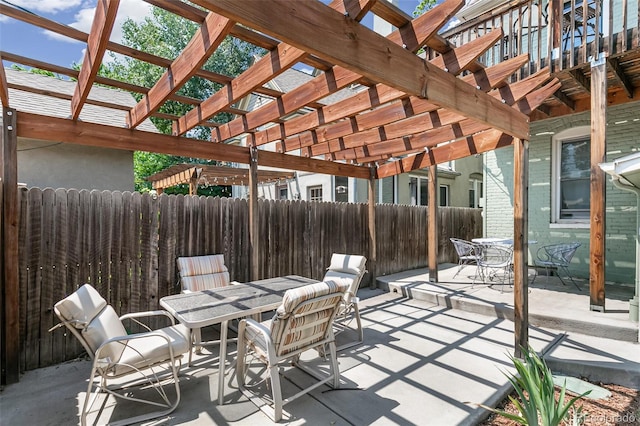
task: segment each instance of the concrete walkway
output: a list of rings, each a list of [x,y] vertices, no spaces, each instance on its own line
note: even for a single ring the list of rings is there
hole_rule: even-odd
[[[486,417],[486,411],[466,402],[494,405],[510,390],[503,372],[512,370],[508,355],[513,352],[513,323],[506,319],[461,310],[378,290],[361,289],[359,293],[365,330],[365,344],[340,353],[339,360],[342,379],[341,391],[322,387],[286,406],[287,414],[282,423],[297,425],[474,425]],[[27,372],[18,384],[7,386],[0,394],[0,424],[61,425],[78,423],[79,407],[84,398],[90,363],[83,360]],[[214,346],[213,352],[204,351],[192,368],[183,367],[181,383],[182,400],[178,408],[168,417],[148,424],[214,425],[269,425],[271,421],[237,390],[235,377],[228,375],[224,406],[217,406],[217,354]],[[545,352],[548,360],[559,363],[606,366],[617,364],[624,365],[629,375],[640,376],[640,349],[637,344],[536,327],[530,328],[530,342],[535,350]],[[138,406],[108,401],[99,422],[112,421],[136,411]],[[295,393],[299,385],[309,383],[309,377],[295,369],[288,369],[282,382],[285,395]]]

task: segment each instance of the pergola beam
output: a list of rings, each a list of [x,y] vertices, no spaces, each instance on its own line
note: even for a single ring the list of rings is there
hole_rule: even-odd
[[[233,162],[249,165],[249,148],[225,144],[215,144],[210,142],[148,132],[52,117],[29,113],[18,112],[18,136],[49,141],[58,141],[63,140],[67,143],[127,150],[135,150]],[[358,166],[325,161],[266,151],[260,151],[261,165],[283,169],[289,169],[358,178],[368,179],[370,175],[369,167]]]
[[[144,97],[131,110],[127,119],[127,123],[130,128],[135,128],[166,102],[172,94],[179,90],[204,64],[220,45],[235,23],[215,13],[210,13],[184,49]]]
[[[80,114],[82,108],[88,96],[100,67],[115,20],[120,0],[98,0],[94,18],[90,32],[87,41],[87,47],[78,78],[76,88],[71,103],[71,118],[76,121]]]
[[[438,105],[479,121],[516,137],[528,139],[529,135],[528,117],[434,66],[370,30],[348,19],[318,2],[305,2],[305,8],[292,7],[290,2],[283,0],[272,0],[274,7],[265,8],[258,2],[239,2],[231,0],[195,0],[195,3],[249,26],[279,38],[291,44],[362,75],[372,80],[383,83],[414,96],[427,98]],[[327,29],[321,38],[308,31],[309,26]]]

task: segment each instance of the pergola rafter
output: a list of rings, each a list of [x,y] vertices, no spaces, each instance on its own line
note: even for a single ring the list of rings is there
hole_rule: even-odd
[[[169,68],[136,106],[131,109],[128,119],[128,126],[134,128],[140,124],[162,105],[167,99],[187,82],[204,64],[220,45],[235,23],[214,13],[210,13],[177,59],[173,62]]]
[[[389,40],[383,38],[362,26],[354,25],[352,21],[316,2],[305,2],[305,7],[298,9],[285,0],[273,0],[273,8],[263,8],[259,2],[238,2],[227,0],[196,0],[195,3],[274,36],[347,68],[372,80],[381,82],[411,95],[427,98],[436,104],[450,109],[517,137],[527,139],[529,126],[527,117],[407,51]],[[308,33],[308,25],[321,29],[328,28],[321,38]],[[392,76],[388,70],[393,70]]]
[[[327,139],[326,135],[331,132],[325,126],[319,131],[314,130],[321,126],[347,117],[354,116],[359,113],[375,107],[408,96],[403,92],[382,84],[380,84],[368,89],[368,93],[360,93],[331,105],[324,107],[319,110],[287,121],[280,126],[275,126],[256,133],[257,144],[260,145],[308,130],[313,132],[304,135],[308,142],[320,142]],[[463,68],[470,65],[480,55],[496,43],[502,32],[498,30],[479,38],[472,42],[444,54],[457,58],[458,70],[455,74],[461,72]],[[302,139],[298,139],[301,148],[307,144]],[[347,125],[347,134],[352,130],[351,125]],[[472,51],[473,55],[467,55],[468,51]],[[283,151],[297,148],[293,146]]]
[[[223,141],[253,130],[268,123],[276,120],[281,116],[290,114],[349,85],[356,83],[362,79],[362,75],[337,65],[323,74],[287,93],[275,102],[263,106],[249,113],[243,118],[234,120],[219,127],[218,131],[211,137],[215,141]],[[387,38],[397,43],[413,40],[409,47],[416,51],[433,36],[448,21],[442,17],[450,17],[464,4],[459,0],[450,0],[421,16],[390,34]],[[375,89],[384,92],[393,92],[393,89],[384,85]],[[316,115],[318,125],[323,124],[323,120]],[[345,106],[341,105],[339,110],[343,111]],[[260,144],[260,140],[256,137],[256,144]],[[370,96],[374,100],[377,96]],[[437,17],[432,20],[432,15]],[[315,115],[311,114],[312,120]]]
[[[2,67],[3,55],[0,51],[0,101],[2,105],[8,107],[9,105],[8,85],[5,71],[3,65]]]
[[[78,81],[75,92],[71,101],[71,118],[75,120],[79,117],[83,104],[85,103],[100,67],[115,20],[119,4],[119,0],[99,0],[97,4],[95,16],[90,33],[87,40],[87,48],[78,77]]]
[[[428,100],[411,97],[403,101],[400,106],[397,102],[363,113],[356,117],[358,128],[354,130],[353,126],[345,126],[342,122],[329,126],[316,133],[317,137],[309,139],[306,135],[295,138],[293,143],[285,140],[286,151],[298,148],[307,148],[301,155],[314,156],[337,152],[343,149],[358,147],[367,144],[381,141],[385,137],[391,139],[394,127],[403,126],[409,124],[408,119],[426,113],[437,111],[438,107]],[[505,83],[503,81],[513,74],[514,70],[520,67],[524,58],[515,58],[510,62],[504,62],[485,71],[484,75],[490,77],[480,90],[487,91]],[[476,74],[470,74],[461,79],[470,83],[479,81]],[[413,120],[417,126],[417,132],[425,130],[427,125],[419,119]],[[401,131],[402,137],[415,132],[409,128]]]

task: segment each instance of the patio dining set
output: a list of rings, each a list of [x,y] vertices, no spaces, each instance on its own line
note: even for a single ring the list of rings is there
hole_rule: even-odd
[[[364,342],[356,292],[365,273],[366,257],[357,255],[333,254],[323,281],[292,275],[242,283],[231,282],[222,254],[177,258],[182,293],[160,299],[162,310],[124,315],[120,317],[95,288],[87,283],[53,307],[61,322],[49,331],[65,326],[81,343],[93,361],[86,394],[80,413],[80,424],[87,425],[89,413],[102,413],[93,406],[100,396],[109,396],[148,405],[155,411],[117,421],[109,424],[129,424],[166,416],[178,407],[180,400],[179,374],[184,356],[188,355],[188,365],[191,366],[192,352],[209,345],[219,345],[218,380],[218,404],[223,406],[227,358],[228,330],[237,319],[237,351],[235,359],[235,373],[239,389],[276,423],[282,419],[284,405],[326,383],[337,389],[341,384],[336,352]],[[280,366],[287,361],[318,380],[312,385],[291,396],[283,399],[280,382]],[[150,329],[141,318],[158,315],[167,317],[171,325],[158,329]],[[220,340],[203,342],[201,328],[220,324]],[[355,338],[338,348],[335,336],[349,328],[355,331]],[[301,353],[315,349],[315,359],[328,364],[327,368],[317,366],[315,362],[301,361]],[[128,335],[125,321],[131,321],[146,331]],[[254,386],[264,381],[269,384],[270,395]],[[262,313],[275,312],[267,321],[260,321]]]
[[[465,266],[475,266],[475,273],[473,277],[473,285],[478,280],[484,283],[502,283],[501,291],[504,291],[504,285],[511,284],[513,268],[513,240],[509,238],[497,237],[489,238],[476,238],[469,241],[456,238],[450,238],[458,256],[458,269],[453,277],[457,276]],[[568,268],[575,253],[582,243],[575,242],[569,243],[557,243],[540,246],[537,250],[533,265],[536,270],[533,281],[538,277],[537,268],[544,269],[548,278],[554,271],[563,284],[567,285],[558,272],[561,271],[568,277],[577,289],[582,290],[573,279]],[[535,245],[538,241],[528,241]]]

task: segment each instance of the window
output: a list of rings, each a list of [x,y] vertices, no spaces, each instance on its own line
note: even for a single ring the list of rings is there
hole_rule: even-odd
[[[285,185],[281,186],[279,186],[277,187],[278,195],[278,199],[283,200],[287,200],[288,198],[288,187]]]
[[[323,201],[322,186],[314,186],[308,188],[308,200],[311,201]]]
[[[481,204],[480,202],[483,195],[483,186],[482,177],[477,173],[471,175],[469,182],[470,183],[469,190],[469,208],[480,208]]]
[[[412,176],[409,180],[410,204],[413,205],[421,205],[426,206],[428,202],[428,179],[425,177]]]
[[[590,210],[590,140],[588,128],[582,127],[560,133],[554,139],[554,156],[553,161],[554,167],[552,179],[554,183],[552,190],[552,222],[561,223],[589,223]]]
[[[385,178],[377,180],[377,184],[375,187],[375,198],[377,203],[384,203],[391,204],[395,202],[396,198],[396,186],[395,184],[396,180],[394,175],[390,177]]]
[[[334,179],[335,190],[334,193],[334,202],[348,202],[348,196],[349,198],[348,189],[348,177],[336,176]]]
[[[449,206],[449,186],[447,185],[440,185],[439,188],[439,206]]]

